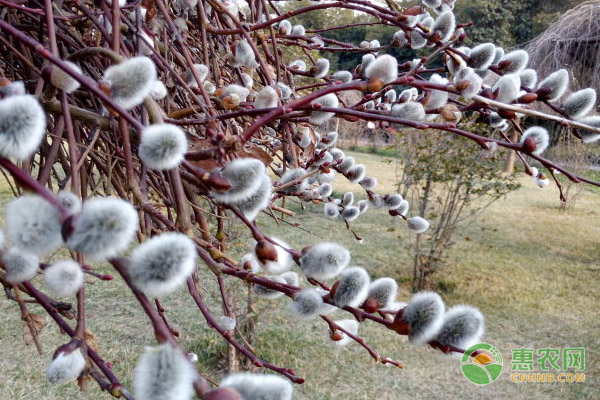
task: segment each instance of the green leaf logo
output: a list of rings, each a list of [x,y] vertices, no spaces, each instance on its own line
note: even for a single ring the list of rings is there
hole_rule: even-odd
[[[466,378],[473,383],[479,385],[485,385],[495,381],[500,375],[502,371],[502,357],[500,353],[495,347],[485,343],[481,343],[472,346],[464,352],[461,362],[461,368]]]

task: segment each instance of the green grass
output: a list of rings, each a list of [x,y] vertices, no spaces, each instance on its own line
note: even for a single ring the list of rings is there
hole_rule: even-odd
[[[523,177],[521,188],[491,206],[483,215],[460,226],[445,269],[432,277],[436,283],[449,289],[441,294],[448,306],[465,303],[479,307],[486,317],[485,341],[499,348],[504,358],[504,370],[499,380],[485,387],[476,387],[462,376],[458,359],[444,356],[433,349],[411,346],[404,338],[371,323],[361,324],[360,334],[383,355],[402,361],[405,366],[402,370],[375,364],[366,351],[355,343],[341,349],[329,344],[323,321],[299,322],[289,318],[284,307],[290,300],[260,301],[256,340],[253,344],[257,355],[276,364],[292,368],[306,379],[306,383],[296,387],[295,399],[385,399],[420,398],[428,399],[531,398],[595,399],[600,389],[599,341],[600,323],[597,317],[600,248],[597,244],[600,228],[598,222],[600,193],[587,190],[573,210],[558,211],[558,190],[551,186],[543,190],[535,187],[529,177]],[[259,218],[259,223],[267,233],[280,237],[298,249],[325,239],[342,243],[352,251],[352,264],[366,267],[373,278],[390,275],[401,283],[399,301],[408,299],[412,266],[407,231],[403,223],[381,211],[372,211],[352,225],[365,241],[359,245],[341,221],[324,220],[321,206],[309,204],[303,212],[299,205],[288,201],[287,207],[299,214],[285,221],[302,224],[297,228],[281,227],[264,215]],[[114,365],[115,372],[130,388],[133,367],[144,347],[154,344],[150,326],[119,278],[109,282],[92,281],[87,290],[89,325],[98,338],[102,355]],[[0,302],[3,323],[0,327],[0,362],[1,366],[0,399],[80,399],[75,384],[59,387],[51,386],[43,377],[54,348],[68,340],[51,322],[40,335],[46,351],[40,358],[32,346],[26,347],[22,341],[22,324],[16,303],[3,298]],[[514,383],[510,381],[511,348],[586,347],[586,383]],[[219,336],[210,330],[183,289],[163,301],[168,318],[181,334],[182,345],[199,355],[198,369],[217,380],[224,374],[220,358],[227,350]],[[377,177],[382,191],[393,192],[395,187],[395,164],[389,156],[349,153],[366,166],[369,174]],[[202,273],[203,294],[211,304],[216,304],[215,279]],[[231,246],[236,254],[242,254],[247,243],[239,238],[245,229],[234,226]],[[359,194],[359,186],[335,181],[336,194],[352,190]],[[95,383],[90,381],[89,392],[83,398],[96,399],[109,397],[100,393]],[[1,186],[2,204],[10,194]],[[334,313],[335,319],[350,318],[345,313]],[[236,281],[237,293],[243,292],[243,285]],[[213,315],[220,316],[220,309],[213,307]],[[32,312],[41,312],[39,307],[30,305]],[[43,287],[42,279],[36,278],[35,283]]]

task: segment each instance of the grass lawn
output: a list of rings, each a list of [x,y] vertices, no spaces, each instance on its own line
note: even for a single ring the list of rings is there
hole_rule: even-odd
[[[462,376],[459,359],[445,356],[433,349],[413,346],[402,337],[369,323],[361,324],[359,333],[384,356],[403,361],[404,370],[375,364],[363,348],[354,343],[345,348],[332,347],[326,336],[327,330],[323,321],[299,322],[289,318],[284,307],[290,300],[260,301],[258,307],[263,310],[257,326],[258,334],[253,346],[261,358],[291,368],[306,379],[306,383],[296,387],[295,399],[395,399],[412,398],[435,399],[549,399],[596,399],[600,390],[600,322],[596,314],[600,296],[600,248],[597,244],[600,233],[600,192],[593,190],[585,192],[574,210],[558,211],[558,190],[552,186],[541,190],[527,177],[523,177],[521,188],[494,204],[476,220],[465,223],[458,232],[446,268],[433,278],[449,289],[441,294],[448,306],[464,303],[479,307],[485,316],[487,328],[484,341],[497,346],[504,359],[504,370],[498,381],[483,387],[474,386]],[[412,265],[410,251],[407,247],[408,233],[403,223],[381,211],[373,211],[354,222],[353,227],[365,239],[361,245],[357,243],[341,221],[324,220],[321,207],[310,204],[289,222],[301,222],[301,229],[282,229],[263,214],[258,221],[267,233],[280,237],[298,249],[324,239],[342,243],[351,250],[354,265],[366,267],[373,279],[384,276],[394,277],[400,284],[399,302],[408,300]],[[43,357],[38,356],[33,346],[25,346],[22,339],[23,328],[17,304],[2,297],[0,306],[3,322],[0,326],[0,399],[43,399],[110,398],[91,381],[88,393],[81,397],[75,384],[54,387],[45,380],[44,373],[55,347],[68,341],[51,322],[40,335],[45,349]],[[98,338],[101,356],[113,363],[115,372],[130,388],[133,367],[144,347],[154,344],[150,325],[120,280],[108,282],[92,281],[87,290],[89,326]],[[510,381],[511,350],[518,348],[560,348],[585,347],[585,383],[514,383]],[[217,380],[222,374],[219,357],[226,349],[219,337],[207,328],[202,317],[183,289],[163,301],[167,317],[181,333],[182,345],[199,355],[198,369]],[[376,176],[383,191],[393,193],[395,186],[395,163],[392,158],[380,155],[352,153],[357,161],[365,164],[369,175]],[[215,279],[203,273],[203,294],[209,299],[216,298]],[[359,193],[357,185],[334,182],[336,194],[352,189]],[[11,196],[4,184],[1,188],[2,206]],[[245,243],[234,240],[235,251],[241,254]],[[334,316],[338,319],[350,317],[338,311]],[[38,306],[29,305],[32,312],[42,312]],[[290,209],[300,211],[299,205],[291,204]],[[39,276],[34,282],[44,287]]]

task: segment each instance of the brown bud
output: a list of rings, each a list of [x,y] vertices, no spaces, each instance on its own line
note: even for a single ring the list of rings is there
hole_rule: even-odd
[[[214,96],[218,97],[222,97],[225,93],[225,88],[221,88],[223,87],[216,89],[214,93]]]
[[[333,299],[338,288],[340,283],[340,282],[338,279],[332,286],[330,290],[329,296],[332,300]]]
[[[416,16],[424,13],[424,11],[422,7],[418,6],[415,6],[408,8],[403,11],[403,14],[409,16]]]
[[[534,138],[532,137],[527,137],[523,143],[522,147],[524,152],[527,153],[533,153],[536,149],[537,148],[537,144]]]
[[[111,85],[108,81],[104,81],[102,80],[98,82],[98,85],[99,89],[107,95],[110,95],[111,93]]]
[[[332,341],[339,341],[343,339],[344,337],[344,335],[340,332],[337,330],[333,332],[330,337]]]
[[[371,93],[377,92],[381,90],[384,86],[384,82],[380,79],[376,78],[371,78],[373,79],[370,79],[367,85],[367,90]]]
[[[372,298],[368,298],[364,303],[362,307],[364,311],[371,314],[377,312],[380,306],[380,305],[376,299]]]
[[[398,311],[390,328],[399,334],[404,335],[408,335],[410,332],[410,324],[407,322],[403,320],[402,315],[403,313],[401,309],[400,311]]]
[[[235,99],[234,99],[230,96],[226,96],[226,97],[222,99],[223,106],[227,109],[230,110],[234,109],[240,104],[238,103],[237,103]]]
[[[12,82],[11,80],[5,77],[0,77],[0,87],[2,87],[10,85]]]
[[[499,68],[503,70],[509,67],[512,63],[512,62],[508,60],[503,60],[505,61],[501,61],[498,65]]]
[[[205,400],[243,400],[240,394],[236,390],[232,388],[225,387],[223,388],[219,388],[211,391],[205,394],[203,398]]]
[[[441,107],[440,108],[440,115],[447,121],[456,121],[458,116],[454,113],[459,112],[459,110],[456,105],[455,105],[451,103],[448,103]]]
[[[278,261],[278,255],[276,247],[271,243],[266,240],[261,240],[257,242],[255,248],[255,252],[259,260],[263,263],[270,261]]]
[[[242,264],[243,269],[248,271],[252,270],[252,263],[249,261],[245,261],[243,265]]]
[[[492,88],[484,88],[480,93],[481,96],[485,98],[492,99],[493,97],[493,93],[491,89]]]
[[[541,87],[543,88],[539,88],[535,93],[537,94],[539,100],[545,100],[552,91],[553,90],[547,87]]]
[[[359,118],[355,116],[345,115],[341,117],[343,118],[343,119],[350,122],[355,122],[359,120]]]
[[[469,80],[463,79],[464,80],[460,80],[456,85],[457,90],[461,91],[461,92],[467,89],[471,84]]]
[[[516,114],[514,111],[510,110],[503,109],[499,109],[498,111],[498,115],[503,118],[511,120],[516,118]]]
[[[528,93],[523,95],[517,99],[517,103],[524,104],[528,104],[533,102],[537,100],[538,96],[537,94],[533,93]]]
[[[224,192],[230,189],[231,185],[227,179],[223,177],[220,173],[216,171],[212,171],[203,181],[208,185],[215,190],[220,193]]]

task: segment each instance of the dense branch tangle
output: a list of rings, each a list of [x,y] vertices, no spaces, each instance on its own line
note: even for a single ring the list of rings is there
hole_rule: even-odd
[[[197,265],[217,276],[224,310],[231,315],[226,288],[227,279],[240,279],[253,286],[258,295],[272,299],[282,294],[294,299],[295,313],[321,315],[334,341],[356,340],[375,360],[401,367],[401,363],[380,355],[359,336],[354,321],[334,321],[323,314],[337,306],[358,322],[370,321],[444,352],[465,352],[453,342],[444,341],[443,327],[420,326],[414,310],[427,305],[446,325],[461,310],[443,315],[443,303],[433,295],[417,296],[408,305],[395,302],[395,282],[380,280],[371,283],[363,268],[346,268],[348,251],[327,245],[298,251],[263,233],[253,221],[259,213],[280,222],[274,210],[287,214],[286,197],[324,204],[325,215],[334,219],[340,214],[350,231],[359,239],[349,223],[370,208],[386,207],[390,214],[407,220],[408,229],[419,235],[430,225],[420,216],[408,217],[408,203],[396,194],[377,193],[375,179],[365,176],[365,168],[334,147],[338,134],[324,129],[331,117],[418,129],[432,135],[439,131],[468,138],[486,150],[497,145],[533,158],[553,174],[558,170],[572,180],[599,183],[576,175],[540,155],[545,141],[543,132],[525,130],[519,143],[473,133],[461,117],[473,113],[502,129],[510,123],[519,128],[520,113],[571,127],[588,142],[600,137],[598,117],[582,118],[572,104],[555,105],[556,81],[539,87],[509,80],[520,73],[514,69],[522,60],[480,51],[476,57],[459,47],[469,26],[456,23],[451,12],[453,1],[438,1],[439,16],[420,7],[390,9],[362,0],[317,3],[295,9],[279,10],[280,2],[251,0],[243,11],[232,1],[141,0],[126,5],[116,2],[1,2],[5,9],[0,24],[2,107],[25,93],[34,94],[47,114],[47,129],[38,150],[19,157],[1,149],[0,165],[21,189],[38,194],[58,210],[63,240],[71,244],[80,220],[79,210],[69,210],[55,192],[66,189],[84,200],[113,194],[133,204],[140,224],[137,239],[142,243],[167,232],[179,232],[192,238],[193,248],[202,261]],[[39,303],[73,340],[62,352],[71,355],[75,347],[88,355],[94,365],[86,371],[114,397],[132,398],[97,353],[85,346],[85,293],[82,285],[77,291],[77,328],[72,330],[54,308],[56,301],[36,288],[30,277],[14,284],[10,278],[10,264],[3,257],[5,273],[0,278],[12,299],[20,299],[19,290]],[[182,279],[208,325],[258,367],[268,368],[299,384],[304,380],[292,370],[260,359],[241,334],[212,316],[197,287],[201,275],[193,268]],[[159,343],[166,343],[185,355],[158,301],[137,282],[129,267],[138,261],[107,256],[149,318]],[[306,33],[303,27],[292,26],[287,19],[328,8],[340,8],[369,15],[371,22],[326,27]],[[363,25],[382,25],[398,31],[391,43],[344,43],[327,37],[328,32]],[[238,219],[257,245],[241,263],[228,254],[223,218]],[[354,52],[363,55],[363,62],[351,71],[330,73],[328,60],[313,58],[318,53]],[[335,174],[359,184],[369,200],[354,202],[352,193],[335,200],[329,183]],[[379,53],[398,47],[431,47],[429,57],[399,61]],[[292,262],[298,263],[315,290],[302,289],[290,270]],[[209,398],[210,387],[200,371],[192,376],[197,395]],[[317,252],[332,263],[334,274],[310,263]],[[361,93],[357,102],[340,104],[338,96],[349,91]],[[304,59],[285,64],[287,50],[305,54]],[[83,265],[86,252],[70,244],[75,261]],[[144,85],[149,87],[136,102],[127,97]],[[547,112],[530,110],[530,103],[540,101]],[[143,143],[143,139],[153,137],[165,148]],[[497,82],[491,87],[482,86],[482,76]],[[342,278],[330,287],[328,282],[342,272]],[[164,128],[164,122],[185,128],[185,136],[178,127]],[[476,323],[481,314],[466,310]],[[210,229],[215,215],[218,221],[216,232]],[[0,106],[0,118],[10,116]],[[448,79],[429,74],[448,73]],[[405,89],[398,95],[393,86]],[[22,160],[18,166],[8,158]],[[532,170],[522,156],[527,172]]]

